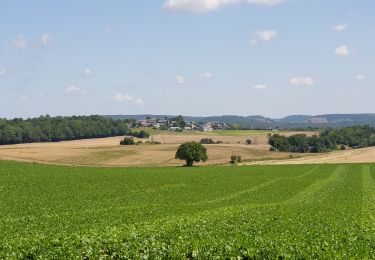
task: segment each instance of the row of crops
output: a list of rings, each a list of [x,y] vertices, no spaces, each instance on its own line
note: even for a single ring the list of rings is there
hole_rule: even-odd
[[[138,168],[130,169],[67,167],[7,162],[0,162],[0,258],[97,258],[101,257],[162,259],[169,258],[229,258],[233,257],[252,258],[375,258],[375,165],[360,164],[356,165],[314,165],[277,166],[176,168]]]

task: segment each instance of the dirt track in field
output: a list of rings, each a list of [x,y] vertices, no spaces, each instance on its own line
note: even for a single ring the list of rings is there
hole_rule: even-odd
[[[223,144],[206,145],[209,159],[204,165],[223,164],[227,164],[232,154],[240,154],[245,164],[291,164],[314,163],[345,163],[368,162],[375,162],[375,148],[370,148],[355,150],[341,151],[317,155],[270,152],[267,143],[267,138],[266,134],[253,134],[238,136],[231,136],[212,134],[176,134],[166,133],[153,136],[153,140],[163,143],[159,145],[150,145],[120,146],[119,143],[124,137],[116,137],[59,142],[57,143],[41,143],[0,146],[0,159],[33,162],[72,165],[109,166],[172,166],[181,165],[184,163],[173,158],[179,144],[188,141],[198,141],[204,138],[211,138],[215,141],[222,141]],[[245,145],[246,139],[252,139],[253,145]],[[285,135],[295,134],[296,132],[282,133]]]

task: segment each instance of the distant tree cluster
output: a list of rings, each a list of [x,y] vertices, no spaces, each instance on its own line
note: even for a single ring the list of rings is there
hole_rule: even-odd
[[[200,140],[200,143],[203,144],[222,144],[223,142],[219,140],[215,142],[213,139],[209,138],[204,138]]]
[[[375,128],[367,126],[354,126],[340,129],[331,129],[322,131],[319,136],[313,136],[309,137],[304,134],[293,135],[288,137],[277,134],[273,135],[269,135],[269,143],[271,146],[271,150],[277,151],[303,153],[309,152],[314,153],[319,153],[331,151],[336,149],[340,145],[340,149],[344,150],[346,146],[356,149],[372,146],[375,146]]]
[[[132,131],[130,130],[128,134],[130,136],[140,138],[147,138],[151,135],[146,131],[144,130],[138,131],[140,132],[136,131]]]
[[[26,119],[26,120],[18,118],[10,120],[4,119],[0,119],[0,145],[11,144],[27,143],[40,142],[56,142],[61,141],[94,138],[98,138],[125,135],[129,133],[127,121],[117,120],[112,120],[111,118],[99,116],[83,116],[61,117],[51,117],[47,115],[32,119]]]

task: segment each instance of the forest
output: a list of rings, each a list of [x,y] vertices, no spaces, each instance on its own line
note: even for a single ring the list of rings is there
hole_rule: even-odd
[[[298,134],[287,137],[279,134],[269,135],[269,143],[271,146],[271,150],[285,152],[307,153],[305,152],[317,153],[328,152],[339,148],[343,150],[347,147],[355,149],[373,146],[375,146],[375,128],[368,126],[353,126],[349,127],[336,129],[328,129],[321,131],[319,136],[308,136],[304,134]]]
[[[114,120],[110,118],[95,115],[93,116],[52,117],[47,115],[31,119],[25,119],[18,118],[10,120],[6,119],[0,119],[0,145],[11,144],[42,142],[55,142],[69,140],[96,138],[98,138],[125,135],[129,133],[128,120]]]

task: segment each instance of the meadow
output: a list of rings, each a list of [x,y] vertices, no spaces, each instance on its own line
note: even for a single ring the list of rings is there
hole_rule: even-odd
[[[338,258],[375,259],[375,164],[288,165],[232,167],[228,166],[143,168],[114,168],[59,166],[0,161],[0,258],[58,259],[87,258],[130,258],[134,259],[197,258],[241,258],[245,259],[260,258],[320,258],[327,259]]]

